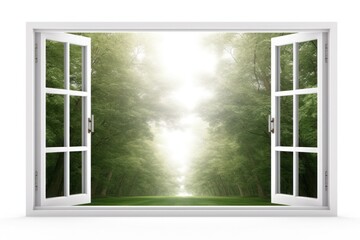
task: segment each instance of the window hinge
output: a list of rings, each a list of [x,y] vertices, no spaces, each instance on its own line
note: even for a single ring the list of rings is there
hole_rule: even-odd
[[[38,61],[38,45],[39,44],[35,43],[35,63],[39,62]]]
[[[328,171],[325,171],[325,191],[328,191]]]
[[[268,115],[268,132],[270,133],[274,133],[274,127],[275,119],[270,116],[272,115]]]
[[[35,171],[35,191],[38,191],[38,171]]]
[[[91,115],[91,118],[88,118],[88,133],[93,133],[94,131],[94,115]]]
[[[325,47],[325,63],[328,63],[328,45],[326,42]]]

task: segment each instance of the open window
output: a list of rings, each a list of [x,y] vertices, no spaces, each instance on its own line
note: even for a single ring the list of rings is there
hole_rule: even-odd
[[[246,24],[222,25],[214,30],[212,25],[195,24],[195,26],[174,24],[174,30],[185,33],[165,35],[170,26],[160,24],[116,25],[98,24],[96,29],[90,24],[54,28],[52,24],[29,24],[28,89],[28,156],[28,214],[33,215],[55,215],[53,210],[65,209],[70,211],[55,213],[61,215],[142,215],[202,215],[210,211],[214,216],[243,215],[250,216],[264,215],[333,215],[336,211],[336,146],[334,138],[336,131],[336,105],[331,105],[334,94],[334,76],[330,74],[334,67],[334,28],[331,24],[298,26],[293,29],[280,25],[251,29]],[[211,43],[209,49],[214,50],[217,60],[198,47],[202,42]],[[100,119],[94,135],[94,116]],[[192,157],[187,148],[188,144],[194,144]],[[163,74],[159,64],[170,67]],[[186,52],[177,47],[189,44]],[[200,67],[205,72],[196,72],[198,62]],[[162,97],[162,89],[169,91]],[[177,189],[169,194],[169,188]],[[204,56],[190,55],[195,52]]]
[[[91,77],[90,68],[91,48],[90,39],[85,37],[62,33],[36,33],[36,42],[37,54],[35,58],[36,72],[36,102],[37,106],[36,123],[36,139],[37,149],[35,179],[36,202],[38,206],[68,206],[90,202],[91,196],[91,122]]]
[[[270,130],[272,134],[272,163],[271,167],[272,175],[272,187],[271,194],[272,202],[295,206],[325,206],[327,202],[327,157],[326,153],[327,105],[326,95],[327,89],[327,35],[323,33],[300,33],[272,38],[272,83],[271,110],[273,116],[269,118]],[[310,56],[310,60],[304,61],[304,55]]]

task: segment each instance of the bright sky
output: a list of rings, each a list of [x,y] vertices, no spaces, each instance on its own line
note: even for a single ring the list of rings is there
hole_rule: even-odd
[[[166,159],[168,159],[175,167],[178,173],[179,196],[188,196],[192,194],[186,191],[184,183],[186,179],[186,174],[193,156],[194,149],[200,145],[206,131],[207,123],[200,118],[195,111],[196,106],[202,101],[212,97],[212,92],[206,86],[200,85],[199,77],[205,75],[213,75],[217,64],[215,55],[214,55],[202,45],[202,39],[210,33],[188,32],[167,32],[165,33],[159,33],[160,39],[157,49],[159,55],[162,68],[167,79],[174,82],[179,87],[168,96],[163,96],[172,100],[172,102],[185,108],[188,112],[180,121],[180,127],[177,129],[162,127],[156,131],[156,138],[160,149]]]

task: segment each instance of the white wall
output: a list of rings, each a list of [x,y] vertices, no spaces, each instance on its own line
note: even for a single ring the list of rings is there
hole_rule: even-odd
[[[133,238],[182,239],[187,238],[228,239],[237,238],[262,239],[275,237],[297,239],[311,238],[311,236],[355,239],[360,236],[359,184],[360,158],[356,151],[360,148],[360,113],[360,73],[360,54],[357,40],[360,39],[358,26],[359,18],[359,7],[349,1],[323,1],[305,0],[294,2],[283,0],[250,0],[246,2],[238,0],[223,0],[219,1],[201,0],[159,0],[93,1],[89,0],[79,1],[70,0],[52,1],[46,0],[24,1],[13,0],[0,2],[0,24],[2,31],[0,35],[0,189],[0,239],[21,239],[25,237],[43,239],[65,239],[78,237],[84,239],[105,239],[109,237]],[[25,21],[337,21],[339,30],[339,102],[339,218],[105,218],[25,218],[25,50]]]

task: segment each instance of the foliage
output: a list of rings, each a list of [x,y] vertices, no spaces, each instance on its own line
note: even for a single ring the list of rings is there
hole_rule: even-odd
[[[271,38],[284,34],[270,33],[232,33],[224,34],[220,33],[207,39],[208,46],[215,52],[221,60],[218,64],[216,78],[207,82],[216,93],[212,101],[205,103],[199,108],[205,121],[210,123],[208,139],[193,162],[186,187],[196,195],[223,196],[270,196],[270,173],[271,167],[270,158],[270,135],[267,131],[267,117],[270,112],[271,78]],[[316,146],[316,95],[308,95],[299,99],[300,137],[300,146]],[[300,45],[299,53],[300,67],[300,87],[316,87],[316,43],[312,43]],[[281,141],[283,145],[292,145],[292,103],[293,99],[284,97],[281,101]],[[281,90],[292,90],[292,46],[285,46],[281,51]],[[317,175],[303,165],[309,165],[309,157],[303,156],[301,165],[302,169],[300,178],[307,179],[301,187],[305,195],[314,195],[313,185]],[[282,174],[292,175],[292,169]]]
[[[140,34],[125,34],[97,33],[95,34],[81,34],[92,38],[92,58],[91,62],[92,72],[92,110],[96,120],[96,130],[92,137],[92,195],[96,196],[161,195],[174,194],[176,189],[173,173],[165,161],[158,156],[154,145],[151,124],[160,120],[170,122],[177,116],[175,110],[161,102],[159,91],[166,91],[169,87],[156,75],[157,69],[150,52],[152,42]],[[47,146],[64,146],[63,122],[64,96],[50,95],[47,99]],[[47,42],[47,87],[64,88],[63,44],[54,42]],[[71,146],[81,146],[81,97],[72,97],[70,104],[71,108],[70,137]],[[62,194],[62,176],[63,155],[58,156],[56,165],[49,162],[47,191],[49,196],[57,196]],[[70,76],[71,90],[81,90],[81,49],[71,45],[70,52],[70,59],[71,63]],[[147,58],[140,60],[137,55],[146,50]],[[71,183],[73,188],[78,184],[75,177]],[[81,166],[77,166],[77,169],[73,169],[74,174],[81,171]]]
[[[95,197],[118,196],[158,196],[175,194],[177,189],[176,176],[169,164],[155,148],[152,127],[159,123],[174,127],[182,109],[167,103],[160,97],[177,87],[165,80],[157,64],[157,55],[154,49],[155,41],[145,34],[135,33],[92,33],[82,34],[92,38],[92,110],[96,119],[96,130],[92,137],[92,193]],[[211,100],[203,102],[196,110],[209,125],[208,133],[202,147],[198,150],[186,177],[186,190],[194,195],[203,196],[249,196],[268,197],[270,193],[270,135],[267,130],[267,118],[270,111],[271,79],[271,38],[284,34],[270,33],[219,33],[210,37],[204,42],[218,57],[219,61],[215,77],[201,80],[216,94]],[[317,125],[317,99],[315,94],[299,96],[299,146],[313,147],[317,145],[316,129]],[[46,131],[47,147],[64,146],[64,96],[47,94],[46,102],[47,106]],[[299,44],[299,88],[307,88],[316,87],[317,82],[316,75],[316,42]],[[47,87],[64,88],[64,45],[53,42],[47,42]],[[316,196],[316,188],[313,187],[316,180],[316,156],[309,154],[301,154],[299,166],[300,194],[308,196]],[[47,154],[47,196],[57,196],[63,194],[63,154],[53,155]],[[279,100],[281,112],[281,145],[293,146],[292,128],[293,97],[283,97]],[[82,97],[71,97],[70,102],[70,142],[72,146],[81,146],[81,119]],[[281,73],[280,80],[281,90],[289,90],[293,88],[292,75],[292,46],[285,46],[280,50],[281,57],[280,61]],[[81,58],[81,47],[70,46],[70,89],[81,90],[82,83]],[[292,192],[292,162],[283,158],[282,165],[282,191],[288,193]],[[71,190],[79,192],[80,185],[81,164],[74,164],[71,170]]]

